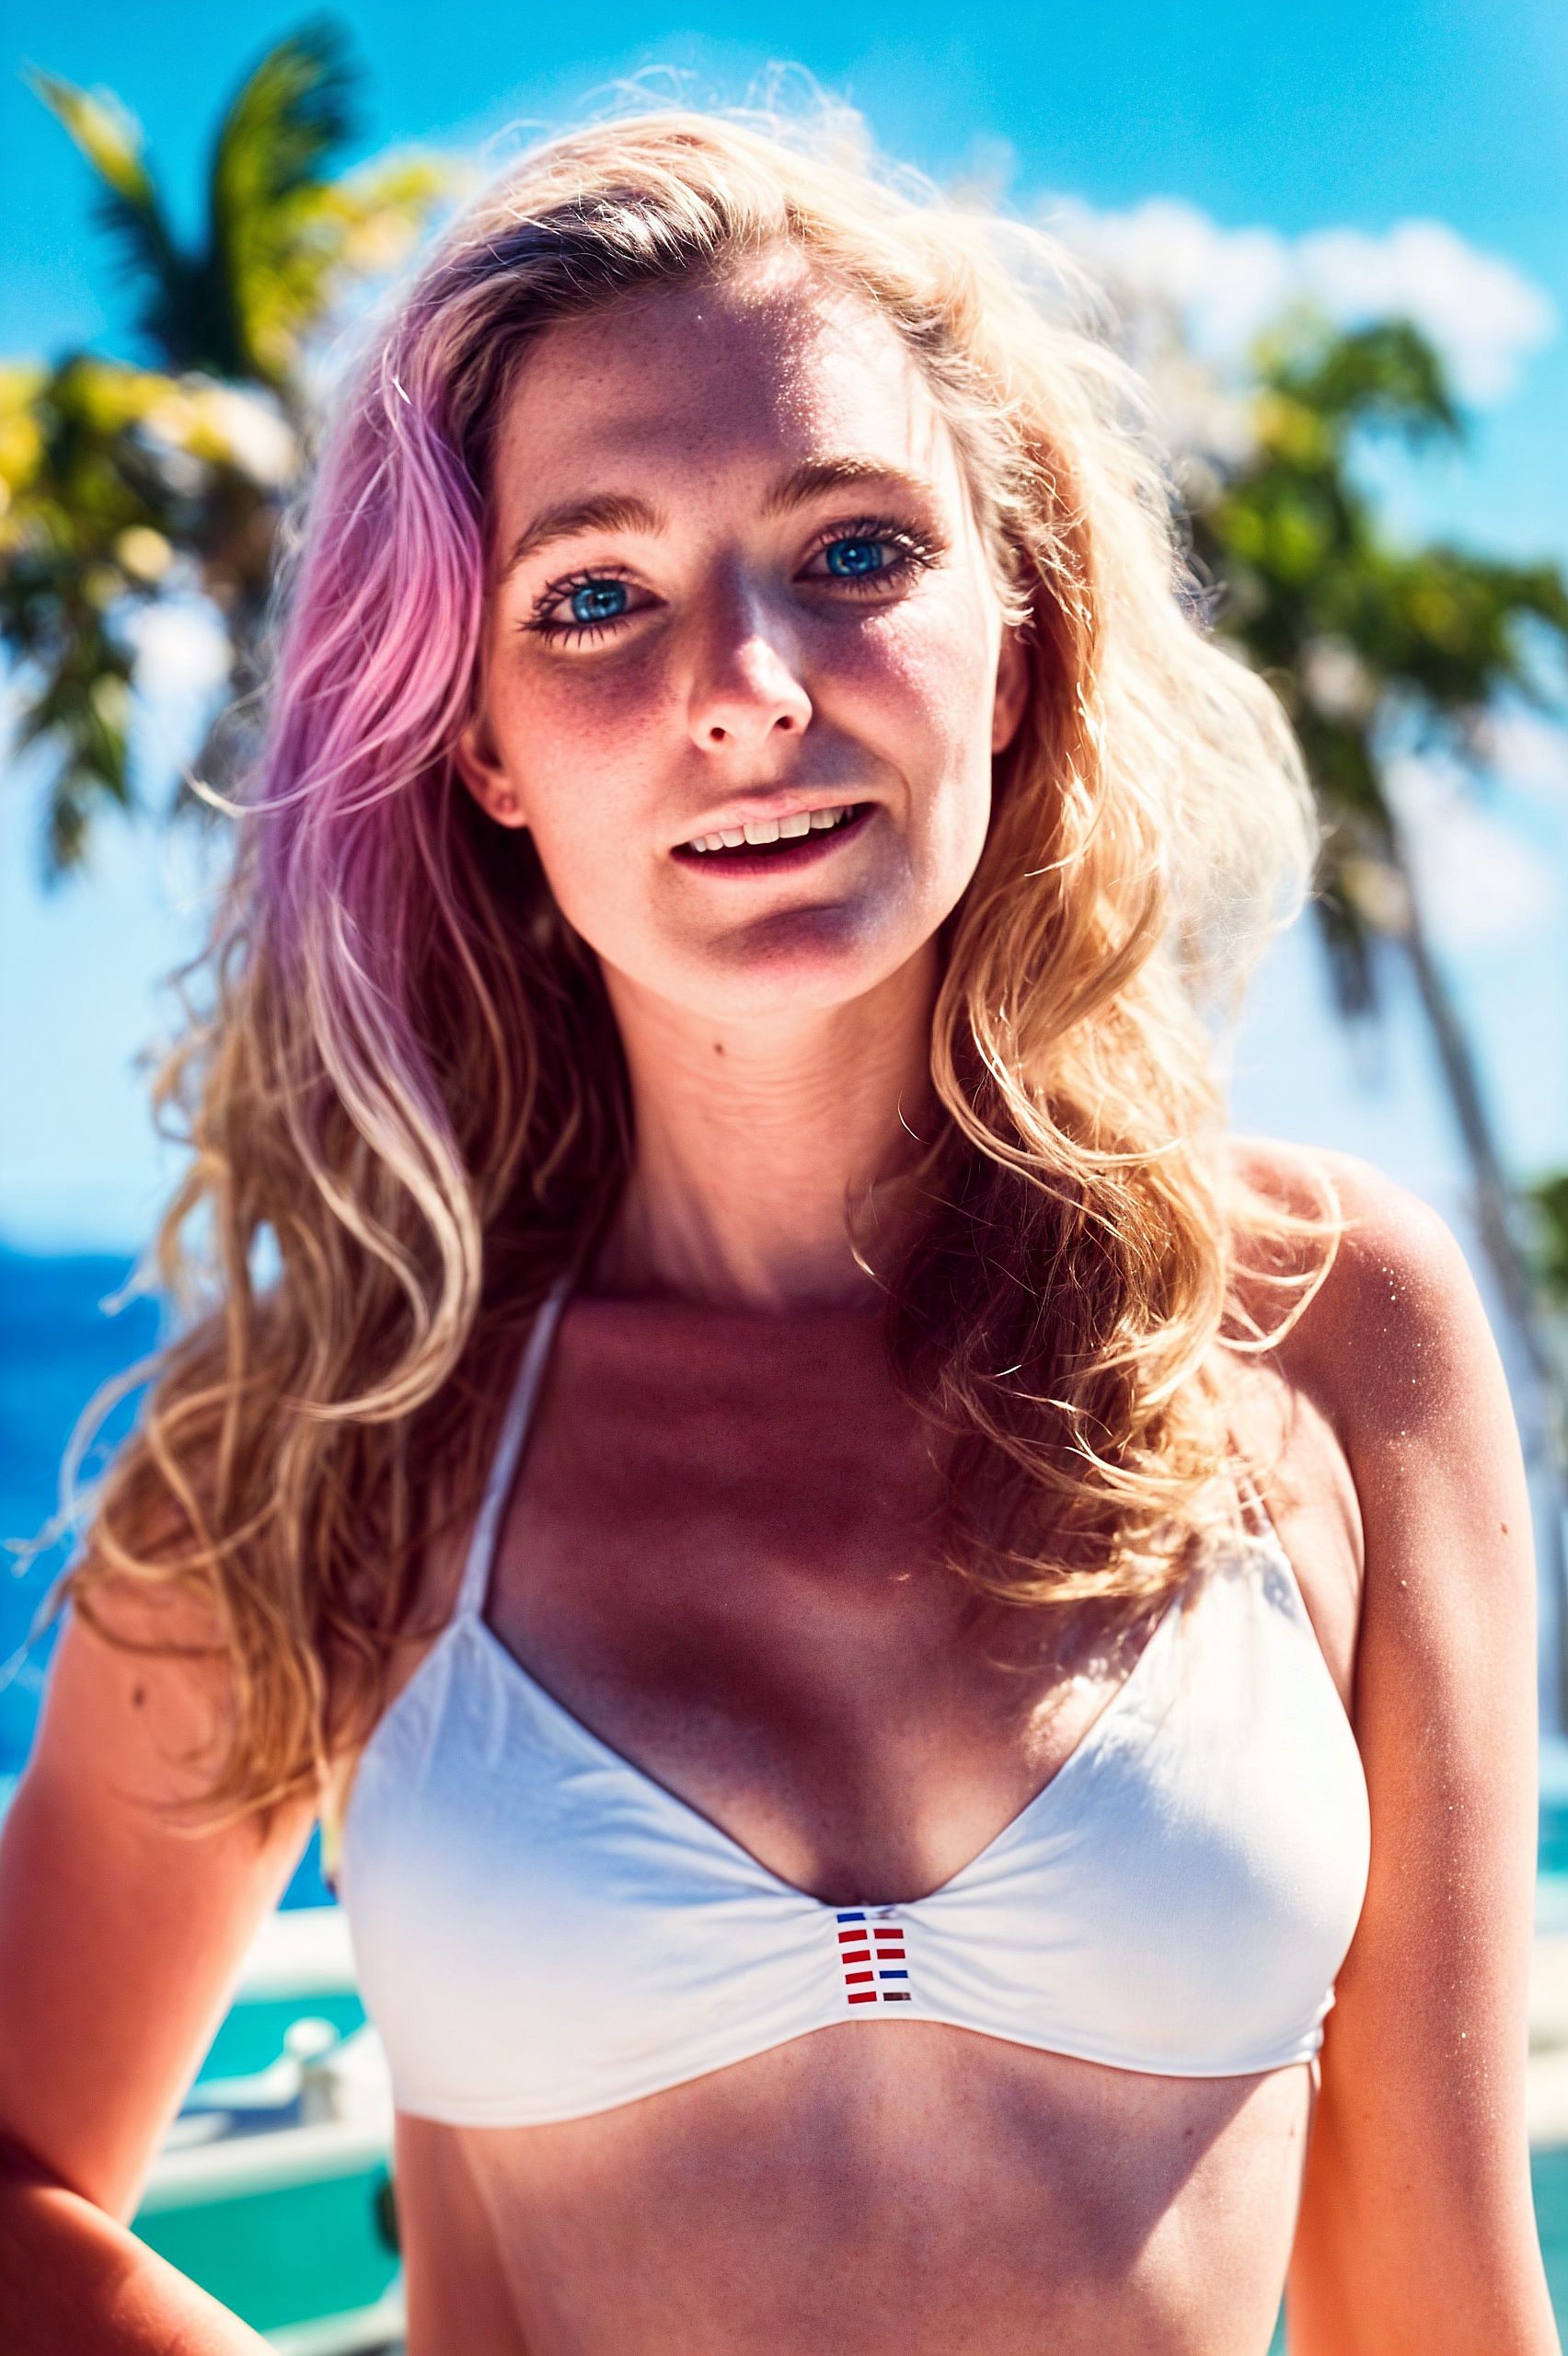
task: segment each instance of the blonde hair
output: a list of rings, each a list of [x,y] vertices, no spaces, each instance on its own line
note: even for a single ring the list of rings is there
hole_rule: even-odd
[[[473,704],[484,592],[490,439],[529,346],[551,323],[783,247],[869,303],[907,344],[946,416],[1032,671],[1025,721],[997,771],[993,823],[977,872],[951,923],[930,1049],[943,1123],[920,1175],[928,1209],[900,1265],[883,1272],[894,1374],[951,1439],[951,1558],[985,1588],[1018,1600],[1151,1598],[1171,1585],[1222,1508],[1228,1448],[1205,1366],[1221,1335],[1243,1335],[1235,1263],[1242,1242],[1317,1230],[1228,1186],[1205,1002],[1221,999],[1303,889],[1316,841],[1299,757],[1273,695],[1195,621],[1162,475],[1132,377],[1061,299],[1071,273],[1044,236],[879,176],[861,156],[750,122],[669,112],[578,132],[532,154],[451,228],[352,376],[325,441],[280,640],[266,747],[208,964],[212,995],[159,1082],[163,1104],[185,1109],[195,1159],[161,1232],[165,1277],[189,1273],[194,1218],[219,1299],[167,1351],[137,1431],[107,1478],[75,1597],[88,1613],[103,1580],[126,1576],[193,1589],[214,1608],[235,1674],[230,1747],[212,1783],[214,1806],[261,1807],[305,1788],[373,1723],[434,1517],[471,1509],[521,1334],[556,1275],[579,1261],[613,1210],[632,1147],[623,1068],[596,962],[557,910],[528,837],[490,826],[454,780],[453,744]],[[258,1238],[276,1239],[276,1276],[252,1283]],[[1276,1273],[1288,1309],[1312,1279]]]

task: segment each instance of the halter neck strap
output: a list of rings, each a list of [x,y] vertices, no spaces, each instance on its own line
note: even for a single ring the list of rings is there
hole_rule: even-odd
[[[554,1284],[536,1313],[501,1428],[487,1484],[472,1532],[455,1617],[478,1617],[483,1611],[500,1529],[560,1317],[573,1283],[571,1270]]]

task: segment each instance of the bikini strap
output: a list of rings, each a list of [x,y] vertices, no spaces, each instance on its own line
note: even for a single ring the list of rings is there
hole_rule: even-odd
[[[478,1617],[482,1613],[500,1529],[559,1319],[572,1285],[571,1270],[553,1286],[536,1313],[501,1428],[493,1461],[471,1538],[455,1610],[455,1618]]]

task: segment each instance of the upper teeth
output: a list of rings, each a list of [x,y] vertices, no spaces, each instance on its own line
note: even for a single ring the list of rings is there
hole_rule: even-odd
[[[846,823],[854,813],[855,804],[793,814],[779,820],[768,819],[747,823],[741,828],[729,828],[694,838],[682,847],[690,851],[706,852],[737,849],[744,845],[760,846],[803,837],[810,831],[827,830]]]

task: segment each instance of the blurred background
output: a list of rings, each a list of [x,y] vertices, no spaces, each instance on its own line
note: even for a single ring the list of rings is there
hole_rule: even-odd
[[[1568,1342],[1568,23],[1559,0],[1316,0],[1269,13],[1229,0],[944,11],[919,0],[544,12],[525,25],[490,0],[296,10],[12,0],[0,50],[0,1802],[27,1754],[49,1648],[29,1630],[64,1553],[49,1530],[69,1434],[86,1400],[156,1340],[159,1312],[133,1273],[179,1159],[149,1117],[146,1059],[177,1019],[167,977],[198,948],[225,846],[189,780],[220,789],[246,747],[228,704],[252,687],[277,531],[346,341],[446,208],[530,136],[624,104],[635,78],[651,101],[810,103],[812,83],[854,106],[882,151],[1054,226],[1109,293],[1108,328],[1147,371],[1220,630],[1277,684],[1307,746],[1326,838],[1319,900],[1264,963],[1229,1052],[1236,1126],[1358,1152],[1442,1210],[1466,1244],[1508,1367],[1531,1471],[1541,1570],[1542,1825],[1530,2103],[1543,2242],[1568,2311],[1568,1836],[1563,1509]],[[296,2356],[391,2345],[399,2319],[386,2089],[339,1920],[313,1854],[261,1942],[151,2181],[138,2228]]]

